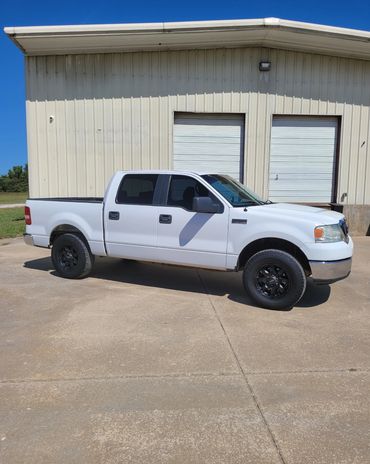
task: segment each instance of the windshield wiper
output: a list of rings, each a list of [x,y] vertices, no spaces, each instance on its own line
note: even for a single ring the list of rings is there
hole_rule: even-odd
[[[257,206],[260,204],[252,200],[249,201],[243,202],[237,204],[233,204],[234,207],[240,207],[253,206]]]

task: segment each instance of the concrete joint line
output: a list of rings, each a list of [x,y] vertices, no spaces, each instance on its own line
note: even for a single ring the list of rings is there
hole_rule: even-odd
[[[257,411],[261,418],[266,428],[273,445],[277,452],[279,460],[283,464],[287,464],[284,458],[281,450],[277,442],[277,440],[266,419],[263,413],[262,409],[260,405],[257,397],[250,383],[233,346],[229,337],[210,296],[207,286],[200,274],[198,270],[197,272],[198,277],[202,285],[204,292],[207,296],[216,318],[219,324],[228,344],[236,363],[241,374],[244,380],[248,390],[251,395]]]
[[[308,369],[296,370],[276,371],[270,370],[272,371],[249,371],[245,374],[249,376],[268,375],[279,375],[300,374],[331,373],[335,374],[336,373],[347,373],[351,374],[362,373],[366,373],[370,371],[370,368],[347,368],[329,369],[322,368],[324,369]]]
[[[189,378],[212,377],[240,377],[240,373],[221,373],[191,373],[169,374],[158,374],[146,375],[148,374],[140,375],[131,374],[117,376],[99,377],[86,377],[64,378],[49,378],[31,379],[33,378],[25,379],[4,379],[0,380],[0,385],[11,384],[34,383],[46,383],[50,382],[54,383],[63,382],[86,382],[90,381],[94,382],[107,381],[131,380],[140,379],[184,379]]]
[[[178,379],[204,377],[237,377],[241,376],[244,378],[249,376],[268,375],[306,374],[315,373],[342,373],[357,374],[370,372],[370,369],[362,368],[330,369],[304,370],[282,371],[263,371],[259,372],[251,371],[247,372],[240,368],[238,363],[238,368],[239,372],[218,372],[214,373],[210,372],[198,373],[158,374],[131,374],[103,377],[82,377],[60,378],[43,378],[35,379],[31,378],[15,379],[0,379],[0,385],[9,384],[34,383],[61,382],[106,381],[138,379],[162,379],[171,378]]]

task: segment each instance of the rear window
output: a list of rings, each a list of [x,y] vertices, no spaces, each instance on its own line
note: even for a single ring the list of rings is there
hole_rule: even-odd
[[[158,179],[158,175],[146,174],[128,174],[123,177],[117,193],[116,203],[121,204],[149,205],[153,205],[153,200],[156,184]]]

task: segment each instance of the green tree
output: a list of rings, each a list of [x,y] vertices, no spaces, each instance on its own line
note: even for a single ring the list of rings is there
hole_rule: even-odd
[[[7,192],[28,192],[28,166],[27,164],[24,166],[20,166],[18,165],[13,167],[9,170],[7,175],[0,176],[0,191]]]

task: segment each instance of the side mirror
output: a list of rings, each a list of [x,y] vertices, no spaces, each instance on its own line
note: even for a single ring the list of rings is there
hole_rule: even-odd
[[[212,198],[208,197],[194,197],[192,207],[193,211],[200,213],[222,213],[223,211],[223,206],[219,203],[214,201]]]

